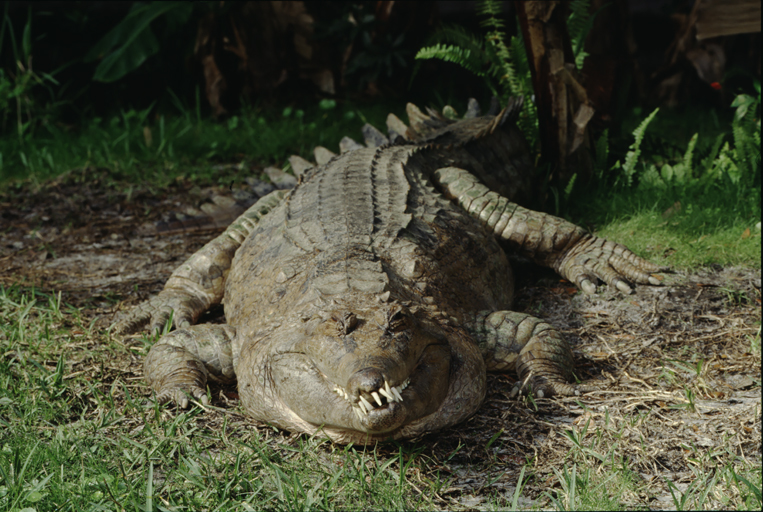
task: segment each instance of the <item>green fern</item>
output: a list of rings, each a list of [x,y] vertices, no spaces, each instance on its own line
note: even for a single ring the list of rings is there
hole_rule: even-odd
[[[575,183],[577,178],[577,173],[574,173],[570,179],[564,190],[564,193],[565,201],[567,201],[571,195]]]
[[[483,0],[478,2],[476,10],[478,15],[486,17],[487,18],[480,23],[484,27],[491,27],[495,30],[503,31],[504,27],[503,21],[500,19],[501,13],[501,3],[493,0]]]
[[[510,41],[510,49],[511,61],[513,65],[514,74],[508,77],[511,94],[516,95],[521,95],[526,98],[530,98],[534,97],[534,91],[531,78],[531,72],[523,40],[520,36],[513,36]],[[535,103],[531,101],[525,101],[524,103],[522,116],[518,119],[518,124],[520,128],[525,134],[531,147],[535,148],[539,139],[538,115]]]
[[[456,25],[444,25],[425,40],[425,46],[431,45],[437,43],[450,43],[459,47],[470,50],[476,54],[480,54],[484,53],[484,44],[482,39],[460,26]]]
[[[684,175],[687,179],[691,179],[693,175],[693,154],[695,147],[697,143],[699,134],[695,133],[690,140],[683,158],[683,169]]]
[[[741,173],[753,178],[760,171],[760,117],[759,113],[760,103],[760,97],[756,98],[745,94],[741,94],[736,97],[731,106],[737,108],[732,124],[732,131],[736,155],[737,165]]]
[[[609,152],[608,129],[605,129],[595,143],[595,167],[598,178],[602,178],[605,170]]]
[[[517,121],[531,147],[536,148],[539,137],[537,106],[530,100],[534,95],[530,69],[523,40],[519,35],[507,39],[500,1],[482,0],[477,3],[477,14],[483,17],[480,24],[486,31],[483,40],[460,27],[444,26],[427,39],[424,47],[416,55],[416,60],[437,59],[455,63],[483,79],[493,95],[499,98],[505,106],[511,96],[523,96],[527,99],[524,103],[522,112]],[[586,54],[582,50],[584,41],[592,25],[593,17],[589,15],[590,0],[572,0],[571,16],[568,20],[571,35],[576,53],[576,63],[580,69]],[[416,74],[419,68],[418,62],[412,75]]]
[[[420,49],[416,56],[417,59],[429,59],[436,58],[444,61],[456,63],[469,71],[482,77],[486,75],[482,69],[483,65],[478,56],[476,58],[471,50],[462,48],[454,45],[446,45],[438,43],[433,46]]]
[[[656,108],[645,120],[640,123],[638,127],[634,130],[633,134],[635,138],[634,142],[630,147],[626,157],[625,162],[622,166],[622,168],[627,180],[627,185],[630,187],[632,183],[632,178],[635,171],[637,162],[640,155],[640,146],[647,128],[658,112],[660,108]]]
[[[498,17],[501,13],[500,3],[492,0],[483,0],[476,5],[478,14],[485,17],[479,24],[484,28],[489,29],[485,36],[486,46],[491,57],[490,70],[492,76],[498,78],[502,93],[501,98],[505,104],[510,95],[517,95],[523,93],[514,86],[519,80],[512,62],[512,56],[505,42],[507,38],[504,29],[504,22]]]
[[[584,60],[589,55],[584,50],[584,43],[592,24],[594,17],[589,14],[590,4],[590,0],[577,0],[570,3],[571,13],[567,22],[567,27],[571,42],[576,65],[577,69],[582,69]]]
[[[486,48],[491,48],[490,55],[496,57],[491,62],[491,74],[497,78],[502,92],[501,99],[504,106],[511,96],[523,96],[528,99],[523,105],[523,111],[518,120],[518,125],[525,135],[531,147],[536,147],[539,135],[537,110],[534,104],[530,99],[534,94],[526,51],[522,38],[518,36],[514,36],[509,39],[509,45],[506,44],[507,38],[502,20],[497,17],[501,14],[499,3],[491,0],[485,0],[478,3],[478,13],[487,17],[480,23],[483,27],[491,29],[486,35]]]
[[[725,134],[721,133],[716,138],[707,157],[700,162],[701,168],[705,168],[705,173],[700,178],[701,182],[706,185],[708,185],[715,180],[716,176],[714,174],[714,163],[719,154],[721,148],[724,142]]]

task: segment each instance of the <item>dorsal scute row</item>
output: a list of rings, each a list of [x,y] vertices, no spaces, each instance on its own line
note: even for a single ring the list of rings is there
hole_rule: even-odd
[[[408,126],[394,114],[390,113],[386,119],[387,135],[367,122],[361,129],[365,146],[349,137],[344,137],[339,144],[339,149],[342,154],[365,148],[386,148],[399,145],[424,144],[429,142],[442,144],[443,146],[464,144],[490,135],[499,127],[516,120],[523,104],[523,97],[515,97],[510,99],[507,107],[499,111],[499,104],[495,98],[486,116],[481,117],[479,103],[473,98],[469,99],[465,115],[459,119],[455,109],[448,104],[439,112],[427,106],[425,114],[413,103],[407,103],[406,110],[409,121]],[[336,154],[322,146],[317,146],[314,151],[315,162],[309,162],[295,155],[289,158],[290,164],[296,175],[302,174],[307,169],[327,164]],[[461,120],[472,120],[464,130],[452,130],[448,129]]]

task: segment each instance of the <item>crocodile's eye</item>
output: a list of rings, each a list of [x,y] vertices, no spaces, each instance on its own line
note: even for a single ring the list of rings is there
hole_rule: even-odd
[[[338,313],[333,315],[332,318],[336,323],[337,329],[340,335],[347,335],[353,331],[357,326],[358,320],[355,314],[351,312],[345,312],[343,313]]]
[[[387,311],[387,316],[385,320],[385,331],[390,332],[399,332],[407,328],[409,323],[405,311],[402,307],[397,307]]]

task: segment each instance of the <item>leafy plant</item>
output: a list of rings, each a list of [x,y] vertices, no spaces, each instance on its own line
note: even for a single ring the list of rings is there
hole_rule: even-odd
[[[595,12],[590,14],[590,0],[575,0],[570,3],[570,14],[567,21],[567,27],[575,60],[576,67],[582,70],[585,59],[589,54],[584,50],[585,41],[592,27],[596,17],[602,10],[608,7],[611,3],[606,4],[601,7]]]
[[[657,108],[643,121],[639,125],[633,132],[635,139],[630,147],[623,164],[618,160],[613,167],[613,170],[622,169],[623,174],[626,178],[628,186],[631,186],[633,177],[635,173],[639,157],[641,153],[641,145],[647,128],[658,112],[660,108]]]
[[[609,130],[605,129],[596,141],[595,144],[595,155],[594,168],[598,179],[602,178],[606,169],[607,160],[609,155]]]
[[[699,169],[695,169],[693,162],[695,149],[699,135],[695,134],[689,142],[682,159],[673,163],[665,161],[647,165],[640,181],[644,186],[663,188],[674,185],[685,187],[689,185],[699,185],[707,189],[714,184],[721,182],[743,189],[760,185],[760,82],[756,82],[757,97],[740,93],[731,104],[736,110],[732,123],[733,148],[723,133],[717,137],[707,158],[702,161]],[[638,147],[641,139],[637,135],[637,141],[629,152],[623,170],[628,178],[628,184],[635,170],[635,163],[639,156]],[[637,130],[643,139],[642,126],[648,122],[647,118]]]
[[[165,18],[168,23],[168,29],[172,30],[187,23],[193,9],[193,4],[186,2],[153,2],[146,4],[135,2],[126,17],[93,46],[84,58],[84,62],[91,62],[102,58],[95,71],[93,79],[102,82],[112,82],[118,80],[139,67],[148,59],[159,52],[160,45],[151,28],[151,24],[159,18]]]
[[[482,78],[489,89],[505,105],[511,96],[523,96],[531,99],[534,95],[530,69],[523,40],[520,36],[507,37],[504,23],[501,17],[501,3],[493,0],[480,0],[477,7],[477,13],[485,18],[479,24],[487,31],[482,38],[458,26],[444,26],[432,35],[416,56],[417,60],[436,59],[454,63]],[[568,25],[577,67],[581,68],[587,54],[584,50],[584,42],[600,9],[589,16],[590,0],[573,0],[571,4],[571,13],[568,19]],[[518,123],[532,147],[536,147],[538,139],[538,124],[537,109],[532,101],[525,101]]]
[[[3,19],[0,25],[0,54],[3,47],[7,30],[12,49],[15,65],[13,71],[0,70],[0,116],[2,116],[2,132],[5,132],[7,119],[11,114],[15,113],[16,129],[19,139],[23,139],[26,133],[33,130],[35,122],[41,109],[31,92],[35,86],[50,84],[59,85],[52,74],[34,72],[32,64],[32,16],[30,7],[20,42],[17,42],[8,12],[8,3],[6,3]],[[0,168],[3,162],[0,158]]]
[[[364,32],[361,39],[363,48],[350,60],[346,70],[348,76],[359,76],[359,87],[363,88],[367,83],[376,82],[383,72],[389,79],[398,67],[403,68],[408,65],[405,58],[406,52],[404,45],[404,33],[394,36],[388,33],[376,38],[376,40],[372,39],[370,32]]]
[[[584,50],[584,45],[585,39],[593,23],[594,17],[589,15],[590,4],[590,0],[578,0],[570,3],[571,12],[567,21],[567,27],[570,38],[577,69],[582,69],[584,60],[589,55]]]
[[[760,174],[761,155],[760,157],[761,133],[760,104],[761,104],[760,82],[756,80],[754,86],[757,92],[757,98],[743,93],[738,95],[731,104],[736,110],[732,126],[732,130],[737,160],[737,166],[742,168],[740,172],[754,178]]]
[[[321,9],[315,9],[312,13],[315,18],[315,39],[331,41],[335,47],[338,54],[345,56],[346,66],[343,73],[350,85],[362,89],[370,83],[376,82],[383,76],[390,78],[400,69],[407,67],[409,51],[406,47],[404,34],[383,33],[379,29],[379,23],[372,3],[358,2],[326,2]]]
[[[437,59],[454,63],[484,79],[487,87],[505,106],[510,96],[524,96],[529,99],[534,95],[529,66],[523,41],[520,36],[512,36],[507,46],[504,22],[500,19],[501,3],[491,0],[483,0],[478,3],[477,12],[485,18],[479,23],[487,30],[483,39],[458,26],[444,26],[430,37],[426,46],[416,54],[416,60]],[[537,111],[532,101],[525,101],[518,123],[531,145],[535,147],[538,137]]]

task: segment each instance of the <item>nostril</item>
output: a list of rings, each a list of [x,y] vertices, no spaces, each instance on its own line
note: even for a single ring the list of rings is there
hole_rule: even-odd
[[[357,372],[349,379],[348,386],[348,390],[352,396],[358,396],[362,393],[370,394],[372,392],[376,391],[384,385],[384,378],[380,370],[375,368],[367,368]]]

